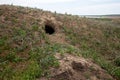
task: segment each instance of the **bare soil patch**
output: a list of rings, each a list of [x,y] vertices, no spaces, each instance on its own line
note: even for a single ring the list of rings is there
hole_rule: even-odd
[[[92,62],[91,60],[85,59],[82,57],[75,56],[73,55],[65,54],[61,56],[58,52],[56,55],[55,55],[58,60],[59,60],[60,64],[59,68],[51,68],[50,71],[51,72],[50,75],[51,77],[48,79],[44,78],[44,79],[43,78],[39,80],[114,80],[116,80],[104,70],[100,67]]]

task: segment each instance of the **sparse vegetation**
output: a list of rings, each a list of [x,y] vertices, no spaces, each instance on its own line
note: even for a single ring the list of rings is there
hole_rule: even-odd
[[[120,66],[120,57],[117,57],[114,61],[114,63],[118,66]]]
[[[104,69],[108,71],[110,74],[115,76],[119,78],[120,76],[120,70],[119,66],[115,66],[118,65],[119,65],[119,58],[116,57],[119,56],[119,44],[120,40],[119,37],[120,33],[118,32],[120,32],[120,28],[111,27],[105,28],[107,29],[98,29],[102,31],[100,32],[103,32],[103,36],[97,35],[100,37],[96,37],[95,34],[91,34],[95,32],[88,30],[90,31],[86,32],[87,30],[83,28],[83,29],[79,31],[73,27],[68,29],[65,28],[67,27],[63,27],[64,31],[67,36],[66,37],[67,40],[71,42],[70,43],[74,45],[78,45],[78,48],[79,46],[81,52],[79,53],[81,54],[85,57],[87,58],[91,58]],[[113,40],[112,39],[118,42],[119,43],[113,42],[115,41],[111,41],[109,40]],[[91,28],[95,28],[93,27],[88,27]],[[106,30],[105,32],[104,34],[104,30]],[[114,60],[114,64],[113,62],[112,60]],[[102,37],[101,38],[101,39],[98,38]],[[106,54],[110,53],[109,54],[109,55]],[[113,59],[111,60],[108,59]],[[97,27],[99,28],[99,26]],[[85,33],[87,34],[84,34]],[[113,56],[114,55],[116,56]]]
[[[120,78],[120,24],[119,19],[115,20],[116,19],[95,19],[81,18],[78,16],[69,15],[66,13],[65,15],[56,13],[52,13],[48,11],[39,10],[37,9],[27,8],[16,6],[2,5],[0,6],[0,80],[34,80],[38,79],[42,77],[50,78],[50,68],[59,68],[60,64],[59,60],[54,56],[59,53],[63,56],[67,53],[68,54],[76,56],[83,56],[84,58],[91,59],[94,63],[98,64],[101,68],[105,70],[116,79],[119,80]],[[45,24],[48,20],[49,24],[54,24],[55,29],[55,33],[50,35],[45,33]],[[57,41],[62,38],[65,37],[65,40],[63,40],[63,43]],[[90,77],[90,75],[86,73],[85,76],[88,80]],[[56,41],[51,41],[51,37]],[[4,16],[4,18],[1,17],[2,16]],[[12,11],[10,10],[13,9]],[[56,37],[55,39],[53,38]]]
[[[39,26],[35,24],[32,26],[32,28],[34,31],[38,31]]]

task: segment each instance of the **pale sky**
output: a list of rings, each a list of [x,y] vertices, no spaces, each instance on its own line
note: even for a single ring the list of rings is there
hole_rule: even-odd
[[[34,7],[46,10],[53,11],[53,12],[56,11],[58,13],[65,13],[65,12],[76,15],[99,15],[114,14],[120,14],[120,0],[0,0],[0,4],[10,4],[22,6],[24,6],[31,7],[36,8]]]

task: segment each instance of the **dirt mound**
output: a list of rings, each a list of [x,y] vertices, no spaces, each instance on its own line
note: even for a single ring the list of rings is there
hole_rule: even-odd
[[[58,59],[60,63],[60,67],[58,68],[51,68],[50,72],[51,71],[50,75],[52,77],[47,80],[114,80],[116,80],[112,78],[105,70],[101,69],[98,65],[94,64],[91,60],[87,60],[81,57],[74,56],[72,55],[66,54],[63,56],[62,54],[62,56],[58,53],[57,55],[56,53],[56,58]],[[40,79],[42,80],[46,80],[47,79]]]

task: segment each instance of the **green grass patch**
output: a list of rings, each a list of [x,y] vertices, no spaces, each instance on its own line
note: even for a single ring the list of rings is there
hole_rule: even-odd
[[[38,31],[39,30],[39,26],[36,24],[35,23],[32,27],[33,32],[34,31]]]
[[[36,78],[38,78],[42,75],[42,71],[43,72],[41,67],[38,63],[37,61],[33,60],[29,60],[29,63],[25,69],[21,71],[15,73],[13,77],[11,78],[14,80],[36,80]]]

